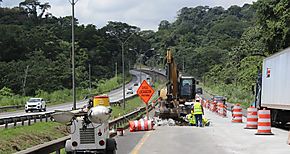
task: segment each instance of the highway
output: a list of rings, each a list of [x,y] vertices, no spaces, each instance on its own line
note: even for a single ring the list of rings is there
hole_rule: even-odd
[[[188,154],[192,153],[211,154],[247,154],[251,153],[258,154],[286,154],[290,153],[289,145],[286,144],[288,133],[288,131],[272,127],[272,131],[275,135],[258,136],[254,134],[258,131],[255,129],[250,130],[244,128],[246,125],[246,119],[244,116],[243,119],[244,123],[231,123],[231,112],[227,112],[228,118],[223,118],[212,112],[206,109],[205,110],[205,117],[209,119],[211,123],[211,125],[207,127],[199,128],[192,126],[155,126],[155,130],[150,131],[130,132],[127,129],[124,136],[116,136],[117,145],[118,147],[117,154],[129,154],[127,153],[136,154],[172,154],[181,153]],[[126,84],[126,89],[132,86],[135,95],[138,87],[133,84],[139,81],[139,71],[132,71],[129,73],[135,75],[130,83]],[[122,98],[122,87],[119,88],[108,93],[112,101],[120,101]],[[50,107],[48,111],[52,111],[55,109],[63,109],[65,108],[70,109],[72,105],[70,104],[64,104],[62,105]],[[142,73],[142,79],[146,79],[149,75]],[[209,94],[204,94],[203,98],[209,98]],[[26,113],[18,110],[18,114],[26,114]],[[150,113],[150,117],[153,117],[154,110]],[[85,103],[82,102],[77,105],[81,106]],[[6,113],[8,116],[14,113]],[[125,96],[128,97],[133,94],[130,94]],[[33,114],[32,112],[27,114]]]
[[[139,82],[140,78],[140,72],[138,71],[131,70],[130,72],[133,76],[132,80],[127,84],[125,86],[125,90],[130,87],[134,87],[133,88],[133,94],[128,94],[128,96],[125,92],[126,95],[124,96],[127,98],[133,96],[131,95],[136,95],[136,93],[138,86],[132,86],[135,84],[133,83]],[[0,118],[6,118],[10,117],[26,115],[30,115],[42,113],[46,113],[44,112],[31,112],[27,113],[23,110],[16,110],[18,111],[10,112],[4,112],[0,113]],[[122,87],[119,88],[114,90],[108,93],[109,99],[110,97],[110,102],[116,102],[122,100],[123,96],[122,89]],[[52,112],[56,110],[71,110],[73,105],[72,106],[72,102],[69,103],[61,104],[58,105],[48,106],[46,112]],[[79,108],[83,106],[87,103],[88,100],[82,100],[78,102],[77,103],[77,108]],[[143,73],[141,74],[142,80],[143,80],[147,78],[148,76],[147,74]]]
[[[223,118],[205,109],[205,117],[209,119],[212,123],[211,126],[200,128],[189,126],[161,126],[155,127],[155,130],[146,132],[128,132],[123,136],[117,136],[118,146],[117,154],[124,154],[128,153],[137,154],[163,154],[190,153],[213,154],[247,154],[251,153],[260,154],[289,154],[290,148],[286,143],[288,132],[277,128],[272,128],[273,136],[260,136],[254,135],[257,131],[256,129],[252,130],[244,129],[246,123],[231,123],[231,116],[227,118]],[[245,117],[242,121],[246,121]]]

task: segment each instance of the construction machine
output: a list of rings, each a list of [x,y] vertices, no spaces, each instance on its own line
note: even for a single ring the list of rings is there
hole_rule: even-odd
[[[168,49],[167,52],[165,59],[166,59],[165,64],[166,62],[166,73],[167,79],[166,88],[161,89],[159,93],[160,98],[161,98],[159,110],[159,117],[165,119],[169,118],[178,119],[182,116],[189,114],[195,98],[196,92],[196,81],[194,77],[190,76],[182,76],[179,72],[178,70],[172,54],[171,49]]]
[[[88,105],[83,108],[78,110],[68,111],[56,111],[52,116],[55,120],[55,121],[66,124],[70,127],[71,139],[66,141],[65,148],[66,153],[93,153],[112,154],[116,154],[117,145],[115,139],[109,137],[109,119],[111,115],[112,110],[109,106],[109,100],[107,96],[96,96],[93,98],[93,102],[89,102]]]

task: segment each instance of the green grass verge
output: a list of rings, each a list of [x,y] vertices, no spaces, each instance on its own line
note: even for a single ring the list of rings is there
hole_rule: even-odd
[[[23,150],[30,147],[59,138],[68,135],[65,130],[67,130],[65,126],[61,124],[53,122],[44,122],[42,123],[37,123],[30,126],[17,127],[13,129],[4,129],[0,130],[0,153],[3,154],[8,154],[16,152],[20,150]]]
[[[124,115],[133,111],[139,107],[145,106],[145,104],[141,102],[140,98],[138,97],[134,97],[134,98],[127,100],[126,99],[125,105],[125,109],[123,108],[123,104],[122,104],[119,106],[112,106],[112,110],[113,110],[111,119],[117,118],[118,117]]]

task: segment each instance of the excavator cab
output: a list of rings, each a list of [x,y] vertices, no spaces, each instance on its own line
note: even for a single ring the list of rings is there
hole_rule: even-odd
[[[182,76],[184,77],[180,77],[179,86],[179,97],[180,99],[184,99],[185,101],[192,100],[194,99],[196,94],[195,91],[196,86],[195,83],[196,82],[194,78],[192,77],[187,76],[189,77]]]

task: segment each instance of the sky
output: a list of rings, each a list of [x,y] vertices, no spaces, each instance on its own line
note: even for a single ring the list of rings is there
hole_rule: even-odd
[[[221,6],[226,9],[233,5],[243,6],[245,3],[252,4],[252,2],[257,0],[78,0],[75,6],[75,16],[81,24],[93,24],[100,28],[106,25],[110,21],[118,21],[123,22],[139,27],[143,30],[152,30],[156,31],[161,20],[167,20],[173,22],[176,18],[178,10],[184,7],[208,6],[212,7],[217,6]],[[57,17],[71,16],[71,5],[69,0],[38,0],[43,3],[48,1],[51,6],[50,12]],[[17,6],[23,0],[3,0],[1,7],[10,7]]]

